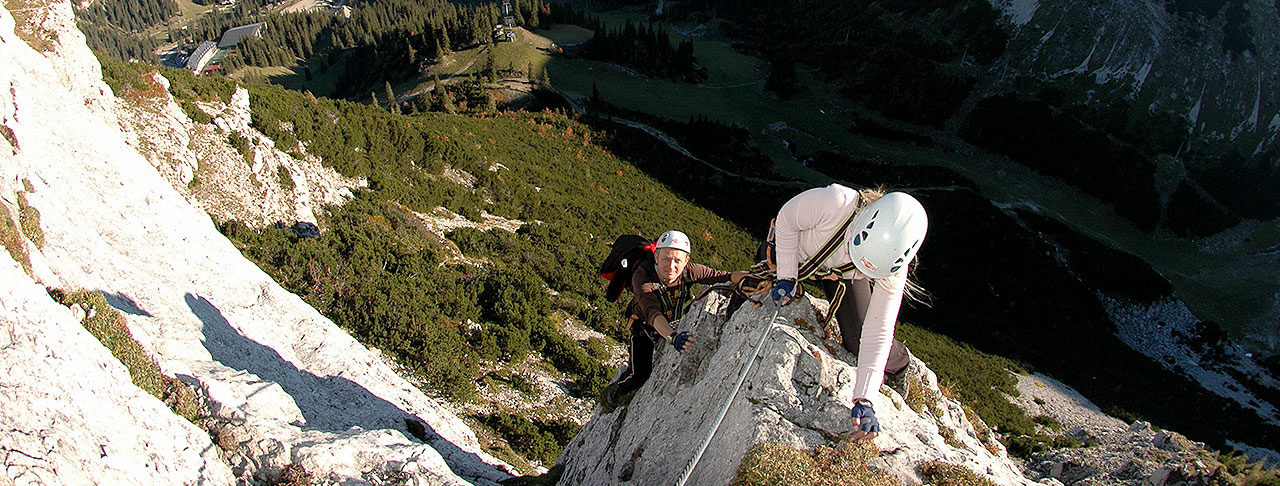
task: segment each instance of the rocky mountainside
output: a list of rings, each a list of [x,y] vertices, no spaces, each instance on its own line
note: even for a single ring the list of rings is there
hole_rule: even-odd
[[[991,68],[1006,75],[1022,74],[1045,80],[1078,82],[1091,98],[1104,103],[1126,100],[1152,111],[1168,111],[1186,116],[1192,136],[1211,141],[1225,141],[1243,148],[1242,155],[1258,155],[1273,147],[1280,129],[1280,94],[1273,85],[1280,74],[1280,12],[1273,2],[1234,0],[1130,0],[1115,2],[1063,2],[1028,0],[993,0],[992,4],[1003,10],[1012,32],[1006,57]]]
[[[29,273],[22,275],[15,263],[4,263],[4,389],[6,410],[0,418],[7,478],[37,478],[50,484],[87,482],[100,483],[196,484],[278,479],[284,467],[293,464],[329,481],[373,481],[391,476],[419,484],[490,484],[509,477],[507,466],[482,451],[472,431],[455,416],[396,373],[377,352],[366,348],[249,262],[212,225],[208,214],[190,205],[126,140],[111,109],[116,99],[102,82],[98,63],[73,24],[70,5],[63,1],[46,6],[39,16],[43,53],[15,33],[15,19],[7,8],[0,12],[0,85],[0,116],[6,143],[0,151],[0,189],[7,212],[39,211],[35,229],[4,245]],[[99,292],[126,315],[128,329],[157,360],[163,372],[195,386],[203,398],[216,441],[168,411],[162,403],[130,385],[122,367],[78,323],[72,312],[54,302],[41,288],[87,289]]]
[[[1096,484],[1164,484],[1168,479],[1195,481],[1213,476],[1213,468],[1201,461],[1202,447],[1173,432],[1155,432],[1145,422],[1130,426],[1104,414],[1076,392],[1043,376],[1020,376],[1023,406],[1055,421],[1072,436],[1100,445],[1081,449],[1067,448],[1036,456],[1026,463],[1010,458],[983,422],[945,392],[926,364],[916,359],[908,401],[885,386],[873,400],[883,431],[873,442],[879,454],[865,463],[871,470],[893,476],[903,484],[927,484],[927,471],[942,464],[961,467],[996,484],[1058,484],[1092,480]],[[681,354],[662,346],[656,353],[653,375],[628,404],[608,412],[600,410],[566,448],[558,464],[564,467],[559,484],[671,484],[679,477],[707,433],[776,307],[745,305],[727,318],[727,299],[713,293],[680,322],[679,329],[691,331],[699,340],[694,349]],[[743,385],[686,484],[729,484],[748,454],[765,443],[808,449],[827,445],[850,432],[848,412],[857,360],[815,324],[828,303],[809,297],[780,309]]]
[[[744,456],[757,444],[778,443],[807,449],[829,444],[830,439],[851,433],[848,411],[853,385],[855,358],[836,343],[825,339],[813,303],[825,308],[825,302],[807,298],[785,307],[743,305],[730,319],[725,318],[728,299],[712,294],[681,321],[679,329],[691,331],[699,339],[693,350],[680,354],[663,346],[656,354],[653,376],[626,406],[595,416],[566,448],[560,461],[565,467],[560,484],[667,484],[676,480],[709,429],[775,309],[779,312],[753,366],[707,450],[689,478],[688,484],[728,484]],[[896,475],[909,484],[919,483],[918,467],[928,462],[940,461],[966,467],[1001,484],[1030,484],[989,433],[981,438],[959,403],[941,396],[936,377],[916,360],[918,393],[939,399],[917,413],[896,393],[886,387],[872,399],[884,432],[874,441],[882,453],[873,466]]]
[[[197,108],[210,117],[212,124],[194,123],[170,95],[168,79],[153,73],[153,82],[165,91],[151,98],[117,98],[116,111],[126,142],[147,158],[161,175],[190,202],[220,221],[237,220],[258,225],[317,221],[316,212],[322,204],[340,204],[351,197],[350,188],[368,186],[366,181],[348,179],[322,164],[318,157],[307,155],[305,147],[276,147],[272,140],[251,127],[250,99],[247,89],[238,88],[226,104],[218,100],[198,104]],[[245,141],[239,149],[228,142],[233,139]]]
[[[0,418],[1,483],[188,484],[273,483],[300,469],[330,484],[493,484],[511,477],[513,468],[485,452],[466,424],[404,377],[378,351],[367,348],[250,262],[210,222],[211,216],[268,225],[276,221],[315,221],[317,205],[341,203],[362,181],[339,176],[306,152],[306,146],[278,147],[251,126],[246,92],[238,89],[229,101],[198,106],[212,123],[196,125],[168,94],[144,99],[120,99],[103,83],[99,65],[74,27],[68,3],[22,2],[20,18],[0,8],[0,111],[1,237],[14,262],[0,258],[0,393],[6,406]],[[771,308],[744,308],[725,323],[723,298],[712,297],[683,323],[700,336],[699,348],[681,355],[662,349],[652,381],[626,407],[596,415],[560,457],[566,484],[646,483],[678,475],[731,384]],[[875,441],[873,469],[915,485],[930,465],[950,464],[1003,485],[1107,477],[1117,482],[1161,484],[1170,477],[1193,478],[1206,471],[1172,466],[1192,459],[1201,447],[1169,434],[1096,417],[1080,435],[1098,438],[1107,448],[1059,451],[1028,467],[1009,459],[1002,447],[921,365],[912,401],[887,392],[875,399],[887,432]],[[747,452],[764,441],[808,448],[827,445],[847,431],[847,405],[854,360],[814,324],[814,302],[787,307],[770,334],[756,368],[689,484],[726,484]],[[93,312],[55,302],[51,289],[85,289],[103,296],[163,372],[196,389],[205,418],[194,424],[169,411],[164,403],[131,384],[127,370],[79,323]]]

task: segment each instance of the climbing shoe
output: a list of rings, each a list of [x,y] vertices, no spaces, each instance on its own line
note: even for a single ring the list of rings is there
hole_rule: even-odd
[[[622,398],[618,383],[612,383],[607,387],[607,391],[604,398],[601,403],[603,413],[609,413],[616,409],[620,403]]]
[[[915,367],[914,362],[909,360],[907,366],[894,373],[886,373],[884,379],[884,384],[895,391],[905,400],[908,398],[910,391],[909,380],[914,375],[913,370]]]

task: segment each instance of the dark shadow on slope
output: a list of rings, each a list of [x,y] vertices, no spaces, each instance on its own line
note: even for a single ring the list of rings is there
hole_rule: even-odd
[[[140,307],[132,298],[125,294],[118,292],[114,293],[110,293],[99,291],[110,306],[122,312],[134,315],[149,317],[153,317],[150,313]]]
[[[443,439],[428,423],[370,392],[358,383],[338,376],[321,377],[299,369],[271,348],[244,336],[227,321],[218,308],[205,298],[188,293],[183,298],[190,309],[202,322],[203,342],[213,359],[228,367],[254,374],[261,379],[277,383],[292,397],[306,421],[306,428],[343,433],[356,426],[364,430],[385,429],[399,430],[428,443],[442,455],[451,468],[456,468],[458,460],[471,463],[471,467],[463,470],[485,467],[479,457]]]

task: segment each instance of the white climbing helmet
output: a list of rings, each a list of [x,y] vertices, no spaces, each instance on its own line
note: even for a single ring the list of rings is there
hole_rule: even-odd
[[[849,257],[858,270],[869,277],[877,279],[890,277],[905,269],[917,252],[926,234],[928,223],[927,215],[922,205],[914,197],[902,192],[890,192],[860,210],[850,225],[850,237],[847,246]]]
[[[674,230],[669,230],[661,235],[657,240],[656,249],[667,248],[674,248],[685,252],[691,254],[690,240],[686,234],[680,231]]]

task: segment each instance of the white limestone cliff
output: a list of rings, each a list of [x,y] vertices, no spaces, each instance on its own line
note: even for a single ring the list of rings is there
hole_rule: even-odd
[[[472,431],[454,415],[396,373],[377,352],[364,347],[300,299],[282,289],[219,234],[206,213],[192,206],[126,141],[111,110],[115,97],[102,83],[98,64],[75,28],[67,1],[49,4],[41,27],[57,34],[53,51],[38,53],[14,33],[14,15],[0,8],[0,119],[6,136],[0,150],[0,191],[10,212],[18,191],[41,214],[42,250],[28,243],[33,278],[23,274],[11,260],[2,258],[3,286],[4,404],[0,442],[5,467],[0,479],[21,483],[184,484],[272,480],[289,464],[301,465],[324,483],[362,484],[391,476],[415,484],[490,484],[508,477],[509,467],[482,451]],[[123,368],[81,327],[71,312],[40,292],[40,286],[97,290],[126,315],[128,328],[168,374],[198,386],[218,424],[217,443],[131,384]]]
[[[664,346],[657,351],[653,374],[628,405],[594,417],[564,450],[559,463],[565,466],[560,484],[673,484],[703,438],[735,382],[741,365],[749,356],[776,307],[744,305],[726,322],[726,299],[713,294],[682,320],[679,329],[691,331],[699,340],[693,349],[680,354]],[[855,367],[848,363],[853,357],[828,340],[816,326],[815,304],[826,307],[823,301],[807,298],[782,308],[742,387],[687,484],[729,484],[744,455],[755,445],[770,442],[805,448],[828,444],[851,431],[849,416]],[[872,466],[897,476],[906,484],[921,484],[917,468],[926,462],[940,461],[967,468],[1000,484],[1032,484],[992,438],[980,439],[958,402],[942,397],[935,406],[916,413],[896,393],[884,388],[872,400],[883,431],[874,441],[881,453]],[[922,366],[915,380],[941,398],[935,374]]]

